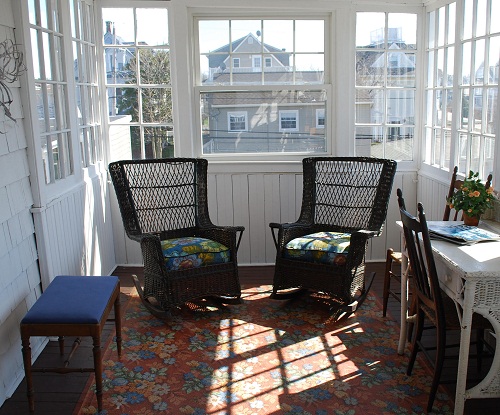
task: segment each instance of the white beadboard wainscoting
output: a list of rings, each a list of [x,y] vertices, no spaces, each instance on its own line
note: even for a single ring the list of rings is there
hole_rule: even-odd
[[[208,193],[210,215],[213,222],[220,225],[244,225],[245,230],[238,254],[239,265],[262,265],[275,264],[275,249],[269,225],[270,222],[294,222],[300,213],[302,194],[302,167],[300,163],[281,166],[277,165],[265,172],[259,171],[257,166],[249,166],[246,173],[240,172],[245,167],[240,164],[237,168],[238,172],[232,172],[209,165]],[[407,206],[416,206],[417,176],[415,172],[397,172],[395,180],[386,222],[382,235],[370,242],[367,251],[367,261],[385,261],[387,247],[400,248],[400,233],[394,222],[399,219],[396,191],[398,187],[403,190]],[[109,183],[113,216],[116,262],[120,265],[132,265],[143,264],[139,244],[130,240],[125,235],[112,185]]]
[[[80,185],[49,203],[42,208],[32,208],[33,219],[34,219],[42,287],[45,289],[53,278],[58,275],[109,275],[115,267],[114,245],[112,229],[111,214],[108,201],[107,170],[87,178]]]

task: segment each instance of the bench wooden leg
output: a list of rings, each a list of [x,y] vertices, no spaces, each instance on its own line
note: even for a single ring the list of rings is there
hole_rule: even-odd
[[[29,408],[30,413],[34,413],[34,391],[32,378],[31,363],[31,356],[30,337],[22,336],[22,350],[26,381],[27,385],[27,393]]]
[[[103,396],[102,387],[102,365],[101,346],[101,342],[100,333],[93,337],[93,352],[94,364],[96,383],[96,394],[98,405],[98,411],[101,412],[102,410],[102,394]]]

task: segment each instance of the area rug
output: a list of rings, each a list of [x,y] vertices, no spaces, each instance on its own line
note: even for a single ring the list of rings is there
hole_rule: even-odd
[[[115,342],[110,342],[104,356],[104,379],[103,410],[98,415],[202,414],[225,415],[295,414],[306,415],[339,415],[424,414],[431,380],[429,369],[417,363],[410,378],[405,373],[408,357],[397,355],[399,326],[393,319],[381,317],[381,302],[371,293],[356,314],[339,322],[331,322],[328,316],[329,303],[319,296],[308,296],[292,301],[270,300],[271,286],[244,288],[243,304],[220,307],[209,303],[190,304],[167,320],[159,320],[148,312],[137,297],[131,298],[123,318],[123,350],[121,360],[117,357]],[[74,414],[98,414],[94,380],[91,376],[87,392],[83,394]],[[453,414],[453,400],[440,387],[434,405],[434,414]]]

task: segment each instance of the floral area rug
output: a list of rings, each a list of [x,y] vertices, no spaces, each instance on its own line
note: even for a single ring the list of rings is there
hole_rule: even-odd
[[[338,415],[424,414],[431,380],[429,369],[417,361],[411,377],[405,375],[408,357],[397,355],[399,325],[393,319],[382,317],[380,302],[371,294],[355,315],[335,323],[328,319],[328,301],[318,296],[307,296],[291,301],[270,300],[271,286],[244,288],[243,304],[220,307],[209,303],[189,304],[168,320],[159,320],[148,312],[137,297],[131,298],[123,318],[123,356],[118,360],[115,342],[111,341],[104,355],[104,387],[102,415],[129,415],[170,414],[259,415],[263,414]],[[97,414],[94,377],[90,377],[88,391],[83,394],[74,414]],[[453,401],[441,387],[434,403],[434,414],[453,414]]]

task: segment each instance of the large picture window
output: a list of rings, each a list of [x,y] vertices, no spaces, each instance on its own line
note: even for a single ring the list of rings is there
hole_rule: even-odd
[[[358,12],[356,16],[356,56],[355,79],[355,146],[357,155],[389,158],[397,160],[413,160],[414,156],[416,81],[417,77],[417,50],[416,35],[417,15],[406,13]]]
[[[330,86],[325,78],[325,63],[327,59],[325,48],[329,21],[323,19],[236,19],[206,19],[199,16],[196,21],[199,56],[199,76],[196,88],[200,102],[201,154],[248,153],[323,153],[327,151],[326,128],[317,129],[317,110],[325,111],[329,97]],[[243,130],[243,119],[240,112],[245,112],[245,127]],[[240,134],[230,134],[236,131]]]

